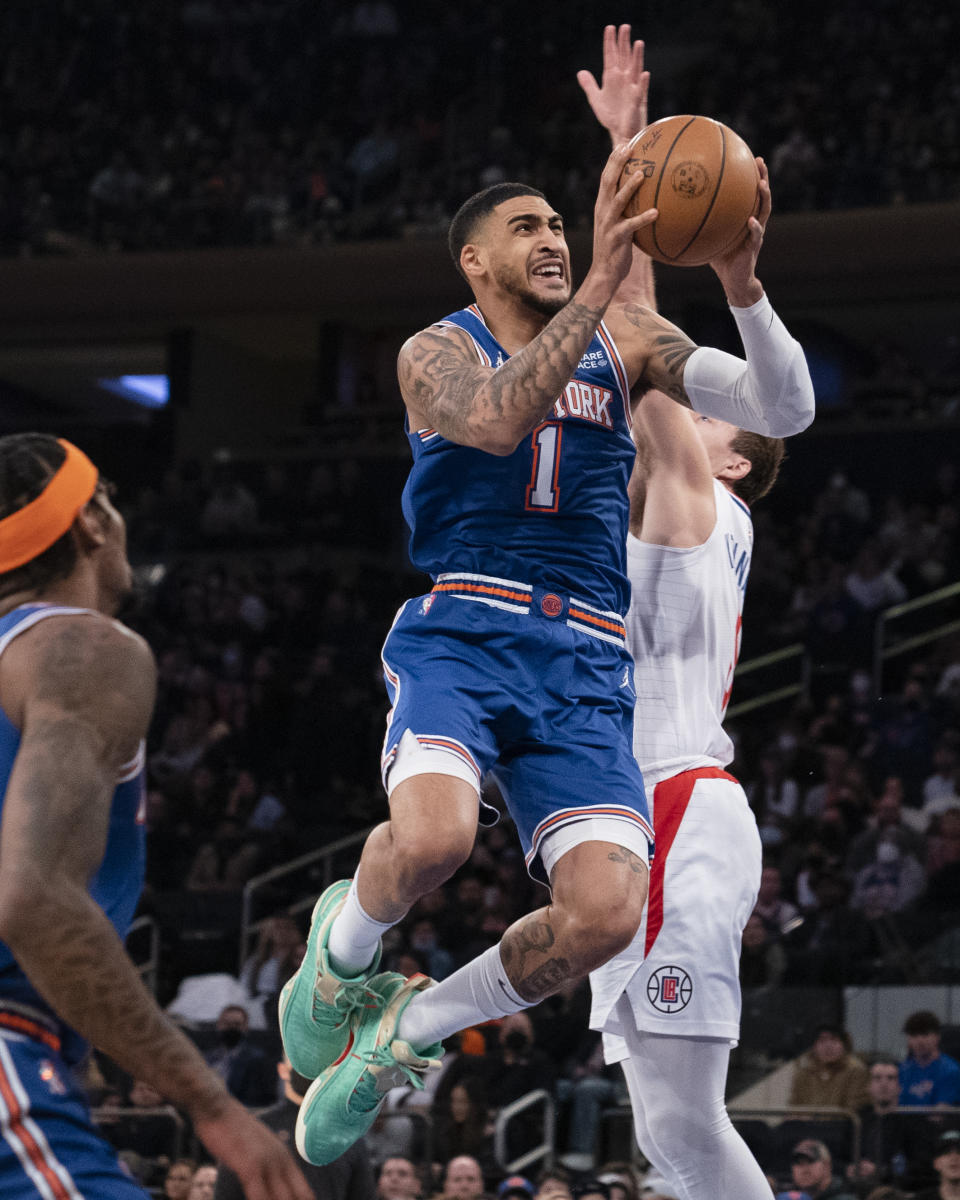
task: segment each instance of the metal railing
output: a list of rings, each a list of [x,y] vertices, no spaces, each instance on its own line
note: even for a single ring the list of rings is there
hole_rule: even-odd
[[[370,832],[371,827],[298,857],[250,879],[243,888],[238,973],[242,970],[243,965],[253,948],[253,940],[268,918],[254,919],[254,901],[258,892],[284,878],[313,866],[318,866],[321,878],[319,886],[312,886],[308,893],[284,908],[284,912],[294,915],[312,908],[317,896],[333,882],[334,860],[339,855],[355,846],[361,846]]]
[[[832,1106],[770,1106],[753,1108],[730,1107],[729,1114],[731,1121],[735,1123],[742,1120],[758,1120],[779,1125],[789,1120],[842,1122],[850,1124],[850,1153],[848,1161],[859,1162],[862,1136],[862,1122],[857,1114],[844,1108]],[[805,1131],[798,1140],[813,1136]]]
[[[530,1164],[545,1160],[548,1167],[553,1165],[555,1143],[556,1107],[552,1095],[544,1089],[536,1089],[500,1109],[495,1120],[494,1135],[494,1157],[505,1174],[519,1173]],[[513,1118],[538,1105],[543,1105],[543,1133],[541,1143],[514,1159],[508,1159],[508,1128]]]
[[[128,931],[126,943],[137,970],[151,994],[156,996],[158,978],[160,943],[160,933],[158,923],[151,917],[146,915],[137,918],[132,922]],[[147,958],[138,963],[130,946],[131,939],[136,940],[136,936],[144,931],[148,934],[148,943]]]
[[[951,619],[915,635],[904,637],[888,645],[889,627],[891,623],[922,609],[960,597],[960,581],[924,595],[886,609],[879,614],[874,631],[874,683],[877,695],[882,693],[883,670],[885,661],[960,631],[960,619]]]
[[[726,719],[732,719],[773,703],[796,696],[805,695],[808,689],[810,672],[810,664],[802,643],[793,643],[781,649],[739,663],[735,672],[735,680],[740,680],[746,675],[795,659],[798,660],[799,677],[797,681],[765,692],[748,700],[737,703],[727,709]]]
[[[169,1122],[171,1131],[169,1147],[164,1151],[171,1161],[182,1157],[185,1127],[183,1118],[173,1106],[165,1105],[153,1108],[138,1108],[115,1106],[110,1105],[91,1109],[91,1118],[109,1142],[111,1130],[116,1124],[135,1125],[141,1122],[161,1120]]]

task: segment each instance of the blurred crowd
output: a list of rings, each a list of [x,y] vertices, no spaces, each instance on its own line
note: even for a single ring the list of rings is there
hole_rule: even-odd
[[[504,4],[463,9],[433,0],[364,0],[348,5],[325,0],[146,0],[131,8],[106,0],[13,0],[0,10],[0,253],[73,254],[95,251],[325,242],[344,238],[440,235],[462,199],[486,184],[519,176],[549,193],[572,227],[589,221],[605,145],[574,80],[578,67],[599,68],[600,28],[588,7],[567,0],[517,16]],[[956,199],[960,191],[959,68],[952,50],[958,19],[949,6],[918,0],[905,12],[891,0],[843,0],[781,11],[757,0],[704,4],[693,13],[656,11],[636,34],[648,38],[654,78],[652,113],[702,112],[730,123],[770,164],[778,210],[839,208]]]

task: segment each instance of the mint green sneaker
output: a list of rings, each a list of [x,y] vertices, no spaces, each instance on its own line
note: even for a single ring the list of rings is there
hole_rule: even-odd
[[[433,981],[420,974],[406,979],[391,971],[370,979],[368,986],[382,995],[383,1007],[380,1012],[371,1009],[356,1013],[351,1022],[354,1040],[342,1059],[328,1068],[309,1088],[300,1107],[296,1124],[296,1144],[301,1156],[315,1165],[328,1164],[343,1155],[372,1125],[387,1093],[393,1088],[407,1084],[422,1090],[426,1071],[439,1066],[444,1052],[439,1042],[418,1054],[408,1043],[394,1037],[401,1014],[416,994],[433,985]]]
[[[370,988],[368,982],[379,966],[381,953],[378,947],[373,963],[360,976],[344,979],[332,969],[327,948],[330,929],[334,919],[342,908],[350,887],[350,880],[343,880],[333,884],[324,891],[314,907],[306,951],[299,969],[283,987],[279,1000],[279,1023],[284,1050],[294,1070],[307,1078],[314,1079],[344,1054],[351,1038],[351,1015],[358,1010],[380,1010],[384,1001],[380,994]]]

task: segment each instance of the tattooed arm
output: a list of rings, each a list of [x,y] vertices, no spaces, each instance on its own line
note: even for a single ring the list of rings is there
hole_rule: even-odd
[[[145,1080],[190,1115],[209,1150],[239,1173],[251,1198],[290,1196],[305,1200],[311,1195],[286,1151],[227,1092],[222,1081],[206,1066],[194,1045],[163,1014],[145,988],[110,921],[88,892],[89,881],[101,863],[107,841],[112,797],[120,768],[134,757],[149,721],[155,690],[155,668],[150,651],[142,640],[108,618],[63,616],[47,619],[13,641],[4,654],[3,703],[21,731],[21,741],[5,795],[0,843],[0,934],[32,983],[62,1018],[134,1076]]]
[[[732,309],[744,345],[745,360],[711,347],[700,347],[674,326],[643,305],[627,303],[608,313],[607,322],[633,377],[699,413],[769,437],[785,437],[801,432],[814,417],[814,391],[801,345],[791,337],[765,296],[748,308]]]
[[[471,338],[459,328],[434,326],[414,336],[402,348],[398,362],[399,382],[413,425],[434,428],[451,441],[506,456],[545,418],[571,377],[596,330],[604,311],[602,307],[589,307],[574,299],[550,321],[541,334],[496,370],[479,363]]]

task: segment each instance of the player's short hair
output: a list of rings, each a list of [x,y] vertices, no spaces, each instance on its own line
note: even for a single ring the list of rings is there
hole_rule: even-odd
[[[752,469],[743,477],[733,482],[733,492],[751,506],[768,493],[776,481],[785,452],[783,438],[773,438],[740,429],[731,443],[731,449],[750,461]]]
[[[448,232],[448,247],[455,266],[460,273],[464,274],[460,264],[460,255],[463,247],[474,237],[479,225],[500,203],[518,196],[528,195],[546,200],[545,195],[540,191],[522,183],[505,181],[486,188],[468,198],[453,217]]]
[[[66,451],[55,436],[37,433],[11,434],[0,439],[0,519],[10,516],[37,498],[66,459]],[[23,565],[0,574],[0,599],[19,591],[40,590],[70,575],[76,564],[78,549],[69,529],[44,551]]]

